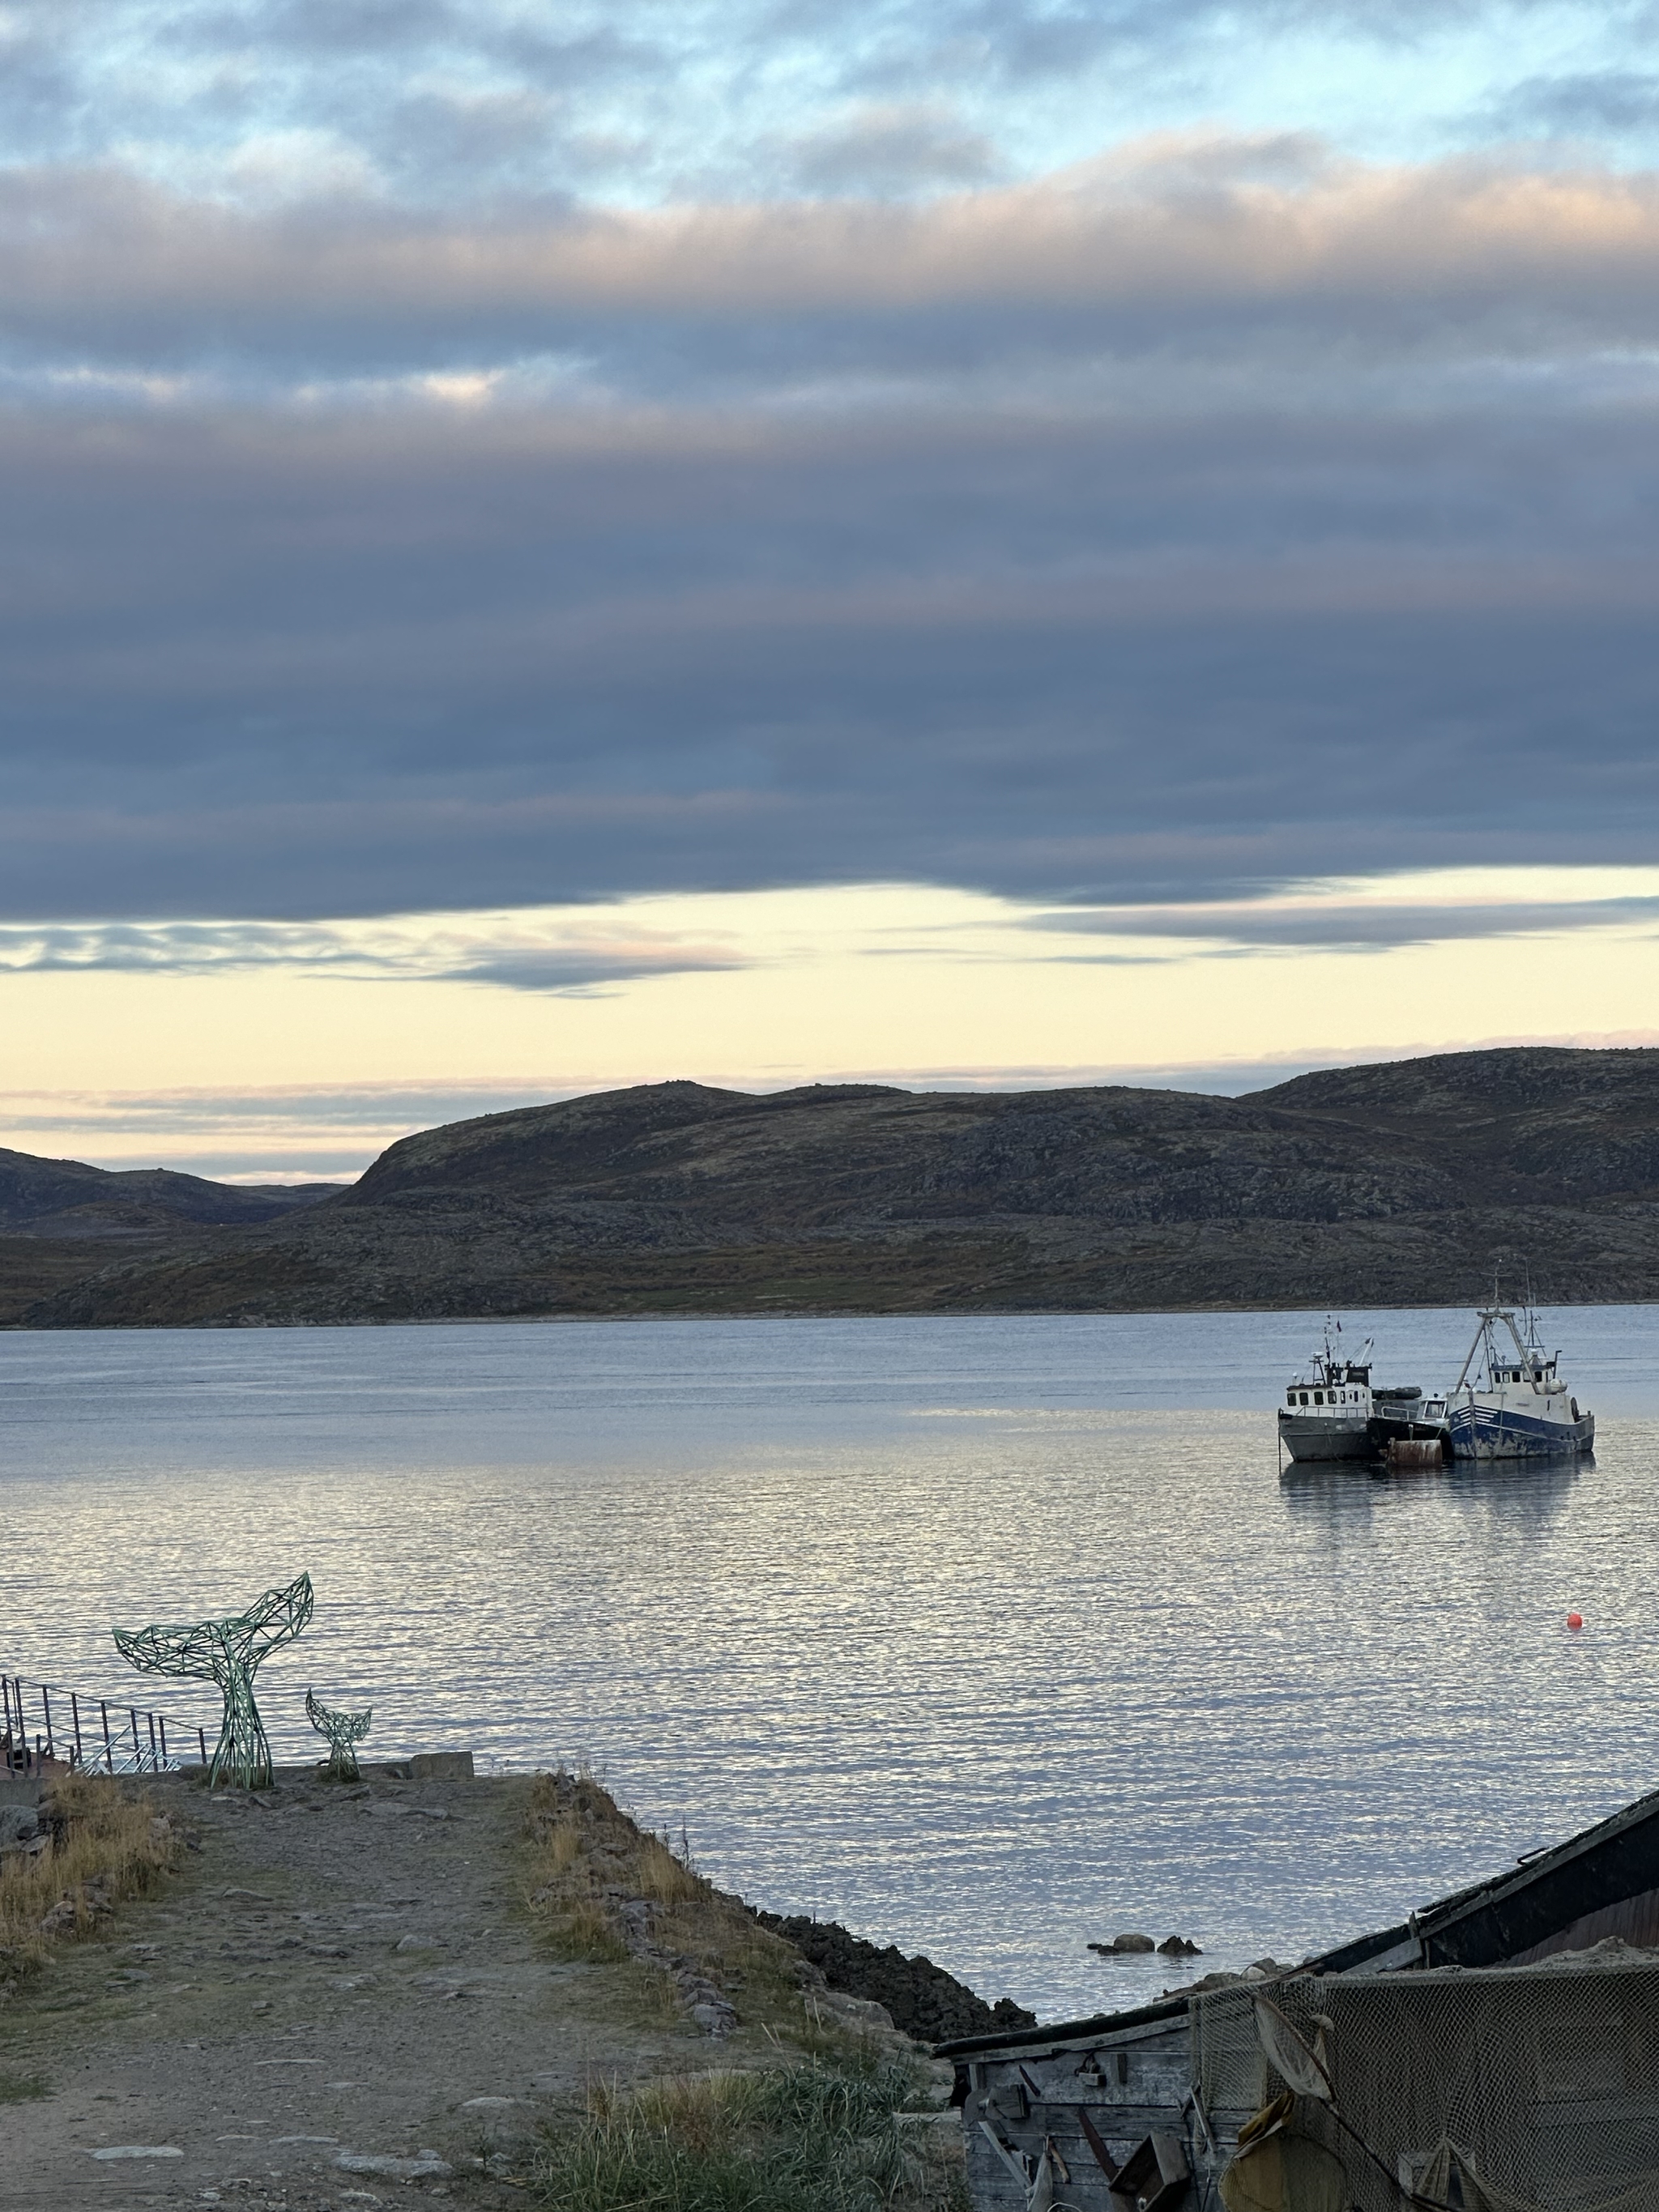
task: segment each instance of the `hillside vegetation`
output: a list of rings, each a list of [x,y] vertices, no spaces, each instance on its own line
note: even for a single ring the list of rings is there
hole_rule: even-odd
[[[1659,1297],[1659,1052],[1530,1048],[1449,1055],[1316,1073],[1240,1098],[1115,1087],[993,1094],[917,1093],[878,1086],[812,1086],[762,1097],[670,1081],[421,1132],[387,1149],[356,1185],[263,1222],[191,1225],[15,1304],[16,1318],[36,1327],[225,1324],[579,1314],[1127,1310],[1463,1302],[1491,1291],[1494,1267],[1529,1266],[1539,1297],[1553,1303]]]

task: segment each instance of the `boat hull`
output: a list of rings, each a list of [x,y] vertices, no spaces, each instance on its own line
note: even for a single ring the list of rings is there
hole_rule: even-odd
[[[1380,1457],[1389,1443],[1408,1441],[1443,1442],[1446,1435],[1446,1425],[1443,1419],[1425,1420],[1411,1419],[1397,1414],[1374,1414],[1368,1425],[1369,1438],[1373,1451]]]
[[[1364,1419],[1342,1421],[1301,1417],[1294,1419],[1279,1416],[1279,1437],[1292,1460],[1298,1462],[1365,1461],[1375,1455]]]
[[[1448,1417],[1448,1440],[1452,1455],[1456,1459],[1483,1461],[1540,1456],[1578,1455],[1594,1449],[1595,1420],[1592,1414],[1565,1419],[1548,1419],[1510,1406],[1484,1404],[1479,1401],[1454,1407]]]

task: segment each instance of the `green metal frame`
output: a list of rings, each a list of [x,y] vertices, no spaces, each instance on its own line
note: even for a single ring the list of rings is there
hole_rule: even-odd
[[[253,1675],[269,1653],[295,1638],[312,1618],[314,1601],[309,1573],[303,1573],[289,1587],[266,1591],[244,1614],[194,1625],[154,1625],[141,1630],[112,1632],[118,1651],[139,1671],[209,1680],[219,1685],[225,1699],[221,1735],[208,1769],[209,1788],[223,1782],[249,1790],[272,1786],[271,1750],[253,1696]]]
[[[331,1779],[356,1782],[360,1776],[354,1747],[368,1735],[372,1717],[372,1707],[356,1714],[329,1709],[315,1698],[313,1690],[307,1688],[305,1711],[314,1729],[325,1739],[331,1747],[326,1772]]]

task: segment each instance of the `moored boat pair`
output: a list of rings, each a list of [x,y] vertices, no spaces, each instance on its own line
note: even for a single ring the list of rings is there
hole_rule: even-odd
[[[1306,1373],[1292,1381],[1277,1415],[1281,1443],[1295,1461],[1371,1460],[1390,1458],[1417,1465],[1437,1455],[1482,1462],[1536,1455],[1577,1455],[1594,1449],[1595,1416],[1583,1411],[1559,1374],[1559,1352],[1547,1357],[1538,1339],[1536,1316],[1496,1305],[1479,1310],[1476,1334],[1454,1387],[1443,1395],[1426,1394],[1417,1385],[1373,1385],[1370,1340],[1352,1360],[1334,1347],[1330,1326]]]

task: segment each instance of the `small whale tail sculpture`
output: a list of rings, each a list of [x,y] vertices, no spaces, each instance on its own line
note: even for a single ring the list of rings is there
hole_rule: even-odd
[[[356,1714],[330,1709],[315,1699],[314,1692],[308,1687],[306,1698],[306,1712],[313,1729],[327,1741],[331,1750],[326,1769],[330,1778],[355,1782],[360,1777],[354,1746],[368,1735],[372,1717],[372,1708]]]
[[[154,1625],[140,1630],[113,1630],[113,1639],[123,1657],[140,1671],[213,1680],[223,1692],[224,1714],[220,1737],[208,1770],[210,1789],[222,1781],[248,1789],[270,1787],[273,1778],[270,1746],[253,1696],[253,1675],[269,1653],[296,1638],[311,1619],[314,1602],[309,1573],[303,1573],[287,1588],[267,1590],[244,1614],[193,1625]]]

